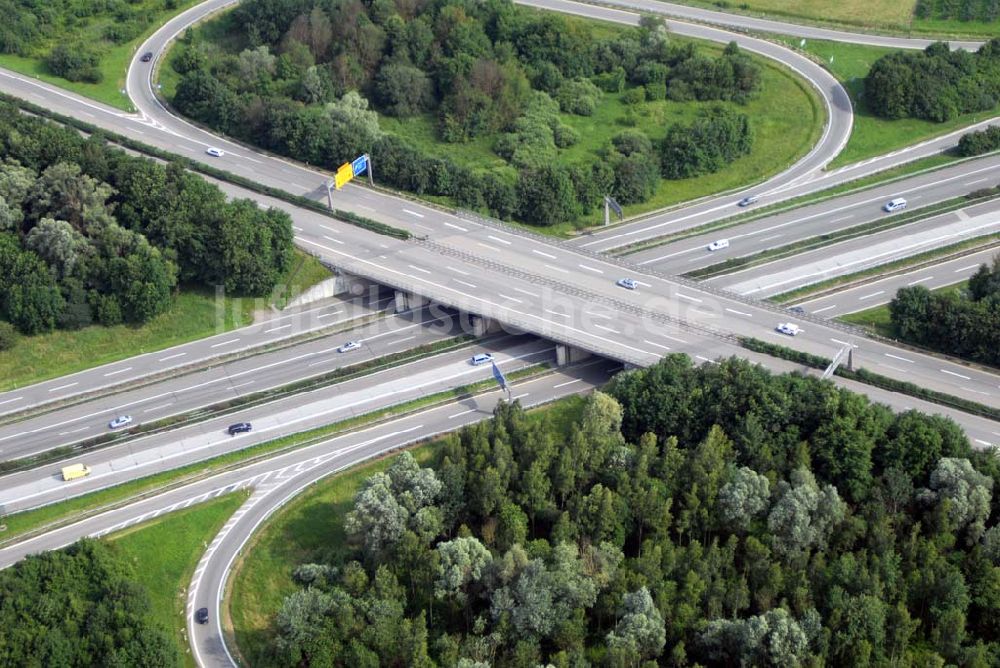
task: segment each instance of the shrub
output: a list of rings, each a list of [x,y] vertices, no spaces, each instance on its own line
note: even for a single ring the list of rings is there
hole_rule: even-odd
[[[562,111],[578,115],[589,116],[593,114],[602,96],[601,90],[593,83],[585,79],[576,79],[564,83],[557,93],[556,98]]]
[[[628,89],[624,94],[622,100],[624,104],[632,106],[645,102],[646,96],[646,90],[642,87]]]
[[[661,145],[661,164],[664,177],[670,179],[684,178],[717,171],[737,158],[748,153],[752,149],[753,138],[748,117],[722,108],[718,108],[689,125],[674,124],[670,127]]]
[[[1000,126],[991,126],[983,130],[967,133],[960,138],[958,145],[958,154],[965,157],[980,155],[993,151],[1000,150]]]
[[[51,50],[45,62],[48,69],[51,73],[71,81],[77,82],[98,83],[104,77],[98,68],[99,56],[92,48],[82,44],[74,44],[60,43]]]
[[[0,351],[10,350],[14,347],[17,341],[18,337],[17,331],[13,325],[7,322],[0,321]]]

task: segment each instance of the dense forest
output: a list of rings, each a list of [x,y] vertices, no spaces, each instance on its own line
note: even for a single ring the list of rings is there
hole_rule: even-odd
[[[234,295],[259,296],[267,295],[292,258],[292,233],[289,215],[277,210],[262,211],[250,200],[227,201],[221,190],[175,164],[162,165],[148,159],[133,157],[106,144],[100,136],[84,138],[72,130],[21,113],[11,105],[0,105],[0,321],[6,321],[28,335],[59,327],[73,329],[92,324],[141,323],[168,309],[176,285],[221,286]],[[10,338],[0,331],[0,343]]]
[[[937,42],[918,52],[900,51],[883,56],[874,63],[864,81],[864,99],[869,109],[876,115],[890,119],[915,118],[938,122],[948,121],[962,114],[991,110],[1000,103],[1000,38],[994,38],[973,53],[963,50],[951,50],[947,43]]]
[[[945,353],[989,365],[1000,366],[1000,254],[991,265],[983,264],[970,279],[966,290],[958,291],[933,292],[920,285],[900,289],[889,305],[891,323],[895,332],[901,339]]]
[[[151,620],[149,594],[134,582],[134,575],[124,561],[115,557],[110,547],[98,541],[84,540],[62,550],[33,555],[0,572],[0,666],[48,667],[99,666],[128,668],[180,666],[180,658],[166,631]]]
[[[674,354],[652,368],[621,373],[604,390],[587,398],[578,414],[558,420],[524,412],[518,404],[500,404],[492,418],[447,437],[432,468],[422,468],[407,453],[363,483],[345,520],[349,549],[330,549],[330,560],[299,565],[293,575],[302,588],[286,598],[276,617],[271,663],[276,666],[723,666],[945,666],[991,666],[1000,660],[1000,533],[992,489],[1000,474],[1000,463],[992,453],[973,452],[963,431],[951,420],[910,411],[900,414],[812,376],[780,375],[737,359],[694,367],[686,356]]]
[[[994,22],[1000,18],[1000,0],[917,0],[914,12],[916,17],[922,19],[956,19],[962,21],[973,21]]]
[[[390,186],[422,194],[449,196],[461,205],[542,225],[571,220],[596,208],[609,193],[623,205],[643,201],[653,195],[662,178],[677,179],[716,171],[751,150],[753,135],[747,116],[736,111],[760,90],[760,68],[733,43],[717,58],[703,56],[692,44],[670,41],[661,20],[645,17],[640,28],[596,30],[591,24],[516,7],[508,0],[438,0],[416,3],[388,0],[246,0],[213,29],[225,35],[211,40],[188,33],[170,64],[182,77],[171,102],[183,113],[214,128],[307,163],[334,168],[364,152],[373,156],[375,178]],[[623,93],[626,106],[649,100],[706,101],[701,117],[673,125],[664,139],[654,142],[637,128],[626,128],[596,154],[568,161],[559,157],[581,138],[560,116],[593,114],[603,95]],[[480,170],[430,153],[408,140],[380,129],[380,115],[403,119],[430,114],[435,118],[434,141],[451,144],[489,137],[498,167]]]

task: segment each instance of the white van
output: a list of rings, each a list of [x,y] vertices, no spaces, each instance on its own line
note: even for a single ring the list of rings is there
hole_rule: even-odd
[[[730,244],[728,239],[722,239],[711,242],[706,248],[710,251],[715,251],[723,249],[728,248]]]
[[[492,354],[486,353],[481,353],[473,356],[470,361],[472,365],[476,366],[494,361]]]
[[[907,204],[907,200],[903,198],[894,198],[885,204],[883,208],[885,212],[893,212],[901,210],[905,208]]]

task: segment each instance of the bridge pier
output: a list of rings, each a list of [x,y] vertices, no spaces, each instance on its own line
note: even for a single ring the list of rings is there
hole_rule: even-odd
[[[587,359],[593,354],[583,349],[563,344],[556,344],[556,363],[557,367],[562,367]]]
[[[412,310],[418,310],[428,305],[429,301],[426,297],[419,295],[399,290],[394,291],[395,302],[394,306],[396,314]]]
[[[472,334],[477,337],[481,337],[490,334],[500,332],[502,328],[501,323],[490,318],[470,313],[468,319]]]

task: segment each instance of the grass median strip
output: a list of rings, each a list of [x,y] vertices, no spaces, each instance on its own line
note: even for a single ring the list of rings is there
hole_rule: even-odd
[[[988,197],[972,199],[965,197],[948,200],[893,216],[811,237],[749,255],[731,258],[724,261],[688,272],[684,276],[695,279],[706,279],[761,265],[776,260],[782,259],[849,240],[874,234],[918,222],[924,219],[965,208],[992,199]]]
[[[893,379],[861,368],[853,370],[838,365],[835,375],[883,389],[903,394],[993,420],[1000,420],[1000,410],[980,403],[921,387],[913,383]],[[740,341],[741,345],[749,350],[794,362],[816,369],[825,369],[832,363],[830,359],[749,337],[743,337]]]
[[[496,382],[491,378],[380,409],[321,427],[294,434],[168,471],[156,474],[56,503],[2,517],[5,528],[0,534],[0,548],[15,542],[127,504],[206,477],[293,450],[315,444],[353,430],[434,406],[470,397],[496,388]],[[507,379],[510,383],[546,373],[549,369],[548,364],[536,364],[508,373]]]
[[[918,267],[977,252],[993,247],[1000,241],[1000,234],[992,234],[971,239],[850,274],[833,278],[772,296],[767,300],[778,304],[787,305],[803,301],[807,298],[815,298],[867,282],[866,279],[874,279],[914,269]]]

